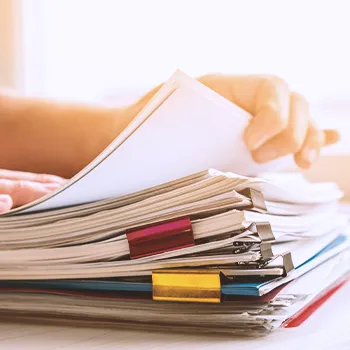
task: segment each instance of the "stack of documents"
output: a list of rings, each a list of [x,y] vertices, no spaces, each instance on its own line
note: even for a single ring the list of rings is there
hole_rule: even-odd
[[[114,325],[121,327],[254,335],[266,333],[276,328],[297,326],[348,280],[350,275],[350,240],[347,215],[338,210],[342,193],[335,183],[311,183],[298,173],[264,172],[265,168],[254,163],[244,145],[242,135],[250,116],[212,91],[178,71],[121,135],[98,157],[62,189],[43,199],[0,216],[0,316],[33,319],[74,321],[78,319],[93,321],[95,325]],[[253,177],[235,174],[239,171],[245,174],[257,174]],[[273,170],[277,164],[268,164]]]

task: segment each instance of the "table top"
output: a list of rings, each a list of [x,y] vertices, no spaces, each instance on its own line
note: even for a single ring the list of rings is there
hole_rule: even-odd
[[[298,348],[327,350],[329,349],[350,350],[350,282],[340,290],[317,311],[313,314],[309,320],[300,327],[292,329],[280,329],[266,337],[255,339],[247,339],[205,335],[189,335],[121,330],[115,329],[101,329],[59,326],[12,323],[3,319],[0,325],[0,350],[20,349],[51,350],[62,349],[66,350],[133,349],[146,349],[150,350],[177,349],[206,350],[213,349],[218,350],[239,348],[239,350],[253,349],[266,350],[293,350]]]

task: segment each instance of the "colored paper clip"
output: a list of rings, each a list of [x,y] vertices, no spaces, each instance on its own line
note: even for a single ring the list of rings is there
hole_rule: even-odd
[[[243,190],[238,192],[240,194],[244,196],[249,198],[251,201],[251,205],[246,209],[253,209],[259,212],[266,212],[267,210],[264,197],[262,193],[254,189],[250,188],[247,188]]]
[[[160,270],[152,272],[153,296],[153,300],[164,301],[211,303],[221,303],[221,279],[223,276],[221,272],[217,270],[184,270]]]
[[[191,222],[189,217],[188,217],[178,219],[165,222],[151,226],[141,228],[127,232],[126,235],[128,241],[131,259],[135,259],[147,256],[158,254],[165,252],[195,245]]]

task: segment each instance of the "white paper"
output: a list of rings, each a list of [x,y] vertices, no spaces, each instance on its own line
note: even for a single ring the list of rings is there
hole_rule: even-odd
[[[171,80],[171,84],[166,86],[165,91],[159,98],[160,107],[156,109],[157,99],[151,102],[141,117],[135,118],[140,122],[135,122],[133,127],[129,127],[109,148],[65,187],[52,195],[18,212],[27,212],[51,209],[79,204],[124,195],[169,181],[209,168],[246,174],[256,173],[266,170],[270,165],[260,166],[253,161],[243,139],[243,135],[250,118],[249,114],[195,80],[187,77],[182,73],[178,71]],[[150,111],[154,113],[142,124],[140,120],[146,119]],[[163,99],[170,94],[163,104]]]

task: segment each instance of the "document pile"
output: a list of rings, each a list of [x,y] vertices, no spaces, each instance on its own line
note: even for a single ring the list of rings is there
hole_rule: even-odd
[[[255,177],[237,175],[238,170],[245,174],[266,170],[254,163],[241,138],[250,116],[210,90],[178,71],[123,133],[97,158],[63,188],[52,195],[0,217],[0,316],[24,320],[68,321],[98,325],[108,325],[120,327],[253,335],[263,334],[276,328],[297,326],[348,280],[350,275],[350,239],[348,233],[348,217],[338,209],[342,193],[334,183],[310,183],[300,173],[263,172]]]

